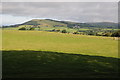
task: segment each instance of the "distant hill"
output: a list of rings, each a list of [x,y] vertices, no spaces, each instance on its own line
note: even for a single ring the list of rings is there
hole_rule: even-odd
[[[118,23],[108,22],[98,22],[94,23],[87,23],[90,24],[92,26],[102,28],[118,28]]]
[[[88,23],[80,23],[76,22],[64,21],[60,21],[49,19],[35,19],[28,21],[22,24],[13,25],[9,26],[3,26],[6,27],[18,27],[22,25],[30,25],[34,26],[47,27],[66,27],[73,28],[77,26],[77,28],[106,28],[117,29],[118,27],[118,23],[106,22],[102,22]]]
[[[33,20],[26,22],[20,25],[37,25],[41,26],[54,27],[67,27],[67,25],[58,21],[53,20],[49,19],[33,19]]]

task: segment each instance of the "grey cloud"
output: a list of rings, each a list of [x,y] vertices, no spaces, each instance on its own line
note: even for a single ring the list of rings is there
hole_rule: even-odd
[[[29,16],[35,18],[53,18],[63,20],[68,20],[82,22],[86,22],[103,21],[112,21],[116,22],[117,21],[117,17],[118,9],[117,11],[118,6],[117,8],[117,3],[113,2],[69,2],[71,3],[67,2],[7,2],[9,3],[5,2],[2,5],[2,9],[3,15],[6,14],[16,16]]]
[[[119,2],[119,0],[0,0],[3,2]]]

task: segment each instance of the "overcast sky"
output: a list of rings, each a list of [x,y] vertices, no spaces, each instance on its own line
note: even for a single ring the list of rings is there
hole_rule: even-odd
[[[61,20],[66,20],[80,22],[117,22],[118,12],[118,3],[116,2],[3,2],[2,5],[2,13],[1,11],[2,19],[2,24],[4,25],[13,24],[17,24],[22,23],[26,21],[28,21],[32,19],[38,18],[42,19],[47,18]]]

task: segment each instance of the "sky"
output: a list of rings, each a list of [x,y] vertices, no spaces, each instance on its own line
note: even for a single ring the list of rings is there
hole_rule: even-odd
[[[3,2],[119,2],[119,0],[0,0]]]
[[[2,23],[0,23],[0,25],[7,25],[16,24],[20,24],[24,22],[28,21],[32,19],[50,19],[70,21],[79,22],[81,23],[86,22],[117,22],[118,20],[118,3],[116,2],[3,2],[0,4],[2,4],[0,12],[0,16],[2,16]]]

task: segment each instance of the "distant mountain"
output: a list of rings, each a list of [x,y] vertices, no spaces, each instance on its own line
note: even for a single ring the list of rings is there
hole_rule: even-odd
[[[31,25],[43,27],[68,27],[73,28],[74,26],[78,26],[82,28],[85,27],[89,27],[90,25],[86,23],[80,23],[67,21],[60,21],[49,19],[35,19],[31,20],[20,25]]]
[[[92,26],[102,28],[118,28],[118,23],[108,22],[97,22],[93,23],[87,23],[90,24]]]
[[[14,27],[18,27],[22,25],[20,24],[14,24],[16,25],[12,25],[0,26],[3,28]]]
[[[33,19],[33,20],[26,22],[20,25],[37,25],[41,26],[54,27],[52,26],[57,27],[66,27],[67,25],[58,21],[49,19]]]
[[[49,19],[34,19],[29,21],[28,21],[22,24],[13,25],[9,26],[4,26],[7,27],[18,27],[22,25],[30,25],[44,27],[68,27],[73,28],[77,26],[77,28],[114,28],[112,29],[118,28],[118,23],[106,22],[102,22],[88,23],[80,23],[76,22],[64,21],[60,21]]]

